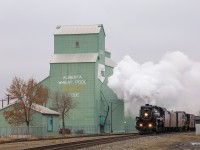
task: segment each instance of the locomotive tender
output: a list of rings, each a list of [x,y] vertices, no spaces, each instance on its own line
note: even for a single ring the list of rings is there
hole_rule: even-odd
[[[183,111],[178,111],[172,112],[174,111],[169,111],[165,108],[160,107],[156,106],[151,106],[153,105],[146,104],[145,106],[141,106],[140,112],[140,116],[138,117],[136,117],[136,128],[139,132],[140,134],[144,134],[156,132],[157,133],[161,132],[180,131],[184,131],[195,130],[195,116],[192,114],[188,114]]]

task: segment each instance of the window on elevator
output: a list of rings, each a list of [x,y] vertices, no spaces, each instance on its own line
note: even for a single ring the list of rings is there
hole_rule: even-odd
[[[79,48],[79,43],[80,42],[76,41],[75,46],[77,48]]]

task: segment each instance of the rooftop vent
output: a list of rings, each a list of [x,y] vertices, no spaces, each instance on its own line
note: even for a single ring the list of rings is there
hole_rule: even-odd
[[[60,29],[61,27],[61,25],[57,25],[56,28],[56,29]]]

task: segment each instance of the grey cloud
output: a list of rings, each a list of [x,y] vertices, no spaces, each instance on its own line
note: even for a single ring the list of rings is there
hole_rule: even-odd
[[[124,1],[108,0],[110,1],[102,0],[41,0],[20,0],[16,1],[10,0],[0,0],[0,17],[1,21],[0,28],[0,74],[0,79],[1,83],[0,90],[0,99],[4,97],[6,89],[15,75],[21,76],[27,78],[34,76],[39,81],[46,77],[49,72],[49,62],[53,53],[53,34],[57,25],[96,24],[103,23],[106,33],[106,47],[112,54],[112,58],[117,62],[121,60],[125,55],[129,55],[138,62],[153,61],[158,61],[160,57],[167,51],[172,51],[179,50],[186,54],[192,59],[200,62],[199,48],[200,50],[200,32],[199,28],[200,24],[200,11],[199,7],[200,1],[196,0],[166,0],[168,1],[160,0],[128,0]]]

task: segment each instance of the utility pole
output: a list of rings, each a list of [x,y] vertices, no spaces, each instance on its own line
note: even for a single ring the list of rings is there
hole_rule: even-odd
[[[2,109],[3,107],[3,99],[1,100],[2,102]]]
[[[2,109],[4,105],[3,101],[7,101],[3,99],[1,100],[2,102]]]
[[[9,105],[10,97],[10,95],[8,94],[6,94],[8,100],[7,105]]]
[[[111,134],[113,132],[112,127],[112,101],[111,104]]]

